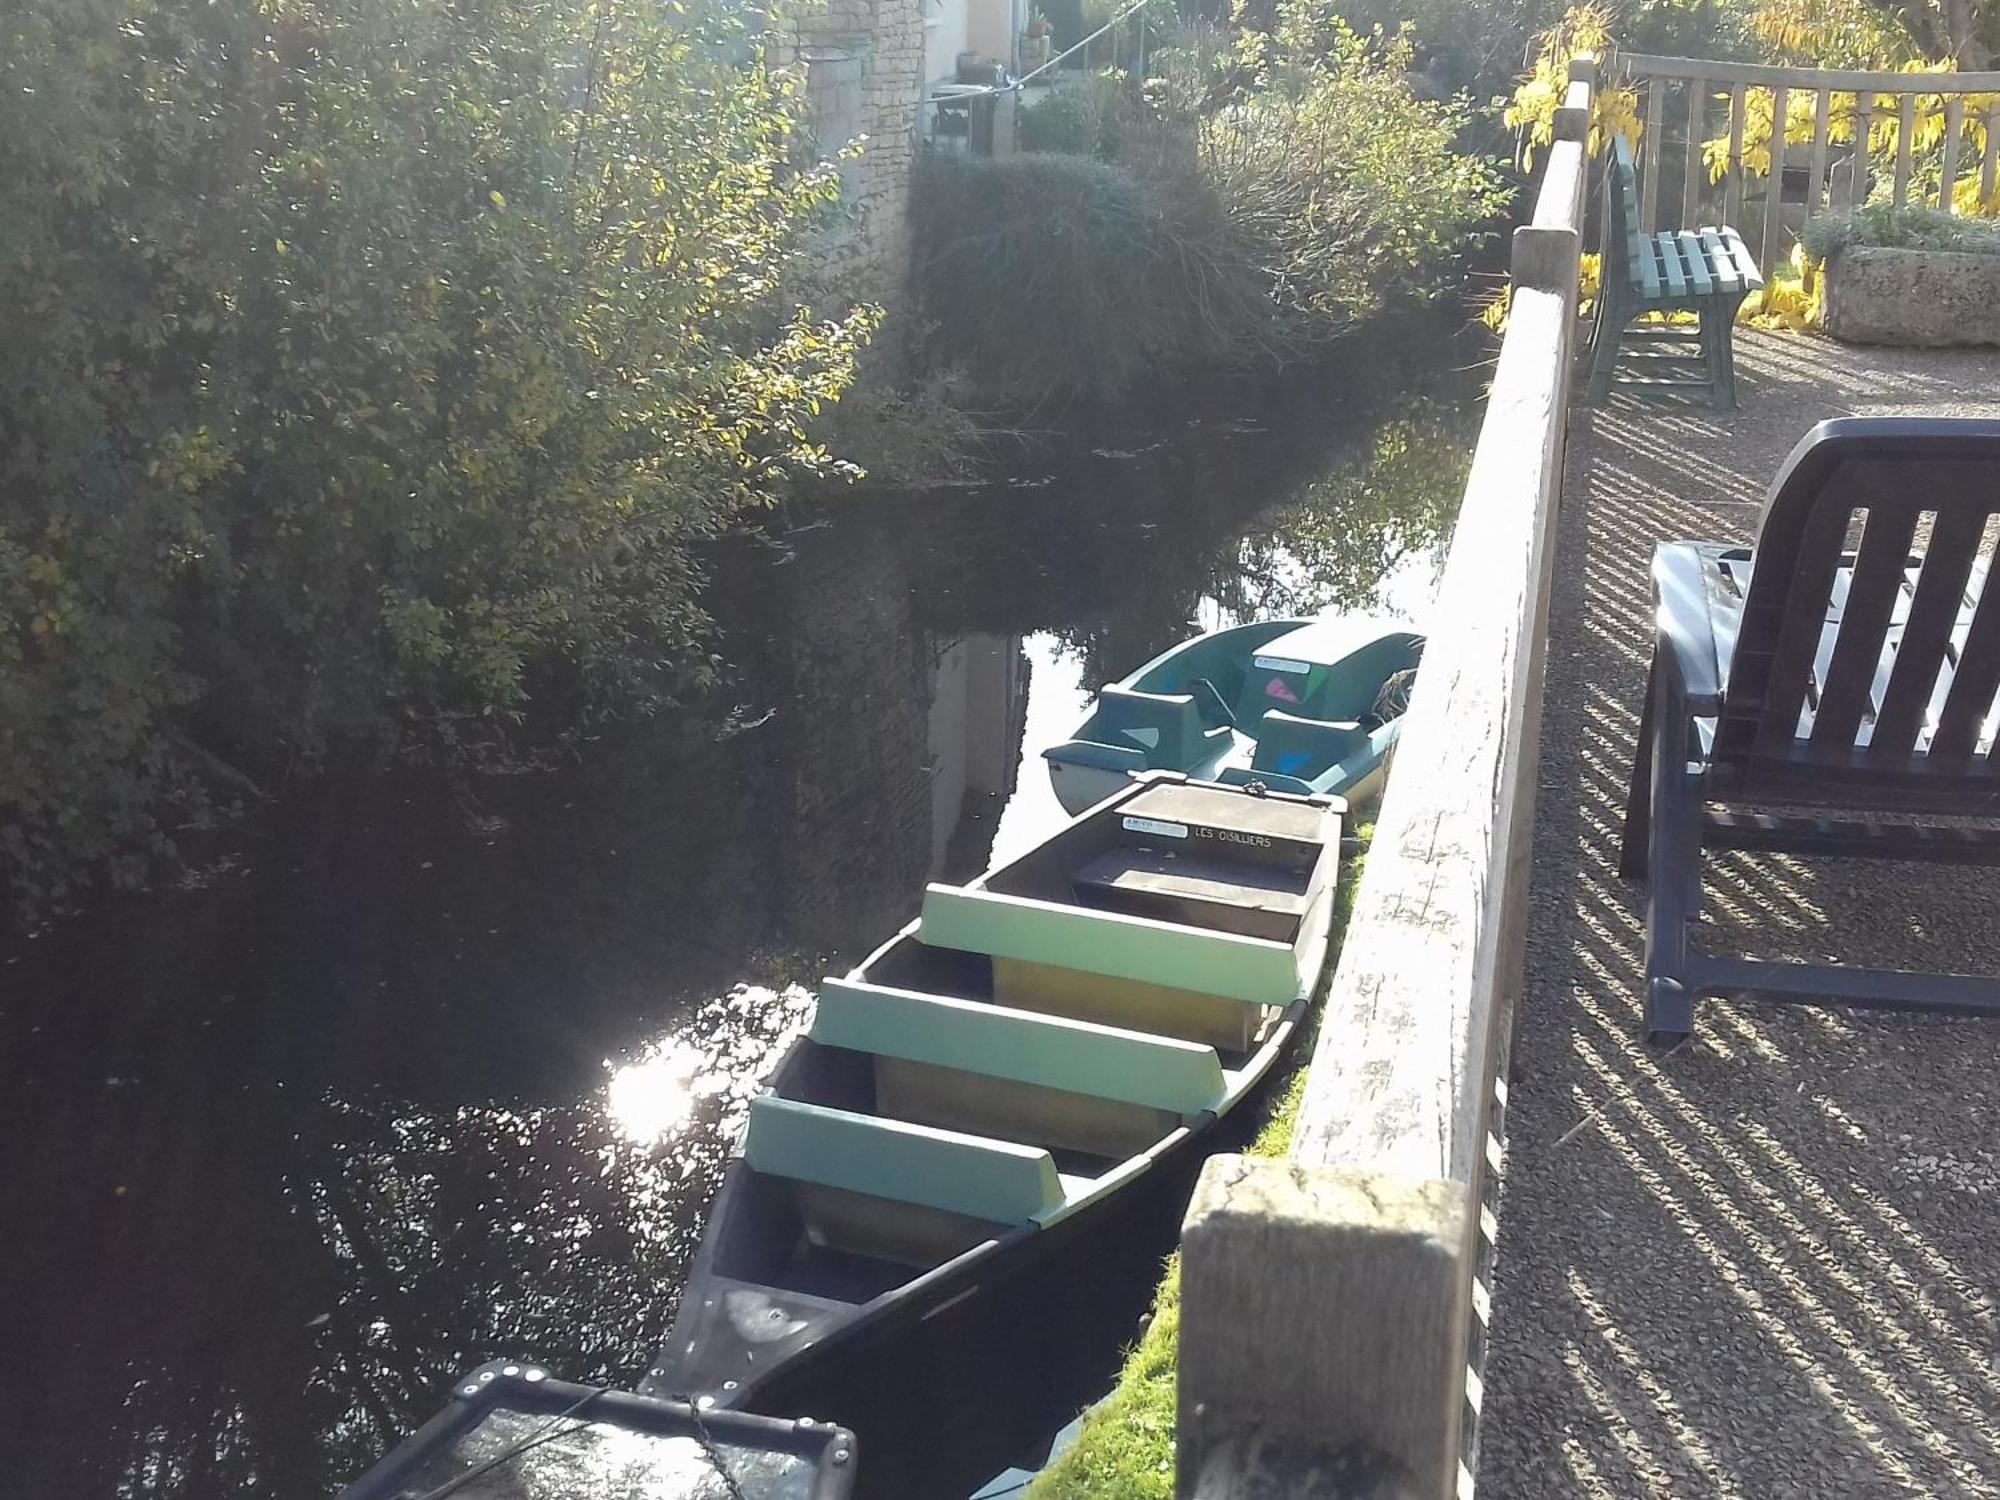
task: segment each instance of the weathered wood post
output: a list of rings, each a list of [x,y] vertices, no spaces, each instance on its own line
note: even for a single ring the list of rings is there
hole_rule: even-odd
[[[1514,301],[1425,659],[1327,1008],[1289,1160],[1217,1156],[1205,1166],[1184,1224],[1177,1491],[1182,1500],[1447,1500],[1460,1488],[1488,1117],[1500,1043],[1519,983],[1548,588],[1571,371],[1593,64],[1583,60],[1563,106],[1534,217],[1513,239]]]

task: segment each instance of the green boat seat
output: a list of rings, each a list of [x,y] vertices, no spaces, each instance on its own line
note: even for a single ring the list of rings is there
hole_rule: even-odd
[[[1017,1225],[1040,1219],[1062,1205],[1065,1189],[1047,1150],[765,1094],[752,1102],[743,1151],[744,1162],[756,1172],[1003,1225]]]
[[[1212,1047],[1146,1033],[981,1003],[845,980],[825,981],[810,1036],[821,1044],[927,1064],[1186,1115],[1214,1108],[1223,1096],[1225,1082],[1219,1058]]]
[[[1311,979],[1300,976],[1297,953],[1287,943],[1208,930],[1192,929],[1153,919],[995,893],[987,890],[932,884],[924,896],[918,936],[926,944],[1052,967],[1192,991],[1245,1004],[1288,1005],[1310,993]]]
[[[1355,720],[1333,721],[1297,716],[1277,710],[1268,710],[1257,723],[1253,769],[1264,770],[1309,781],[1334,769],[1343,759],[1366,748],[1369,734]]]
[[[1141,692],[1113,684],[1102,688],[1089,731],[1093,737],[1108,745],[1139,750],[1148,769],[1183,769],[1193,765],[1230,736],[1227,727],[1207,728],[1194,695]]]

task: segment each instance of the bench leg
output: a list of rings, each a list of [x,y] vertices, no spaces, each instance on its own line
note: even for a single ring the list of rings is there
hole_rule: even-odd
[[[1735,321],[1742,299],[1715,298],[1701,316],[1705,331],[1712,320],[1715,326],[1711,346],[1711,375],[1715,407],[1729,410],[1737,409],[1733,339]]]
[[[1601,305],[1591,345],[1591,362],[1585,403],[1593,406],[1600,405],[1609,394],[1615,362],[1629,315],[1628,311],[1600,290]]]

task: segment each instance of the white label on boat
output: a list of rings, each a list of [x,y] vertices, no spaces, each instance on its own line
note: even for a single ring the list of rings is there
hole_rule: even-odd
[[[1253,658],[1253,665],[1258,668],[1302,675],[1308,675],[1312,669],[1311,664],[1291,659],[1258,655]]]
[[[1122,818],[1123,827],[1129,831],[1185,840],[1189,835],[1189,828],[1183,824],[1128,815]]]

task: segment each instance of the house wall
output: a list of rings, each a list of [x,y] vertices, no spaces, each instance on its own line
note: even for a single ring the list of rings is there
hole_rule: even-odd
[[[923,11],[924,43],[924,76],[927,83],[951,82],[956,79],[958,54],[970,49],[970,0],[919,0]]]
[[[1015,39],[1020,28],[1016,23],[1017,5],[1025,12],[1020,0],[964,0],[967,10],[968,50],[1013,66],[1015,57]]]
[[[798,67],[805,77],[809,117],[820,151],[830,155],[858,138],[863,142],[857,157],[843,164],[842,212],[822,243],[828,273],[849,283],[855,294],[879,300],[894,299],[904,286],[909,260],[908,205],[918,109],[925,78],[925,34],[921,7],[932,0],[817,0],[795,13],[775,41],[773,63]]]

